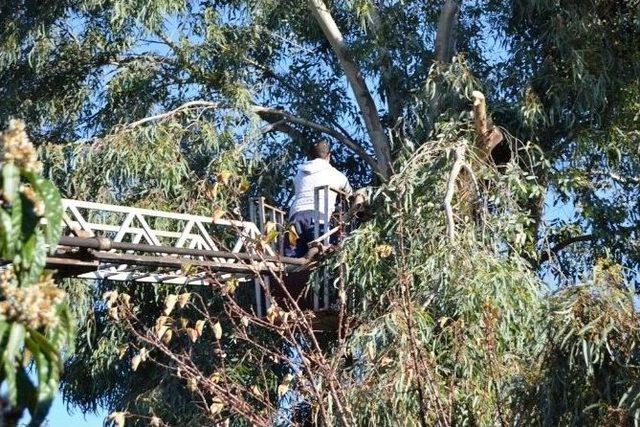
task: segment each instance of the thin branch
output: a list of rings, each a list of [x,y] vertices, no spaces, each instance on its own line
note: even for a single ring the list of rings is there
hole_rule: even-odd
[[[190,101],[170,111],[159,114],[152,116],[146,117],[137,121],[129,123],[122,128],[127,129],[132,129],[134,128],[150,122],[156,122],[164,120],[176,115],[181,112],[190,110],[191,109],[197,109],[201,108],[208,109],[217,108],[221,105],[218,103],[206,101]]]
[[[296,124],[316,130],[332,137],[361,157],[366,162],[371,166],[376,173],[381,174],[385,171],[381,169],[379,163],[360,146],[354,141],[344,134],[326,126],[301,118],[292,115],[283,110],[279,109],[257,106],[252,106],[251,111],[257,114],[262,118],[272,115],[278,116],[290,123]]]
[[[640,184],[640,178],[632,176],[621,176],[620,174],[613,172],[601,170],[595,170],[590,172],[590,175],[593,176],[605,177],[609,178],[615,182],[622,185],[635,185]]]
[[[476,176],[471,167],[468,163],[464,162],[463,161],[462,168],[462,169],[466,171],[473,185],[476,198],[476,200],[480,198],[480,187]]]
[[[390,174],[390,165],[391,159],[389,143],[380,119],[377,107],[372,97],[362,73],[346,45],[342,34],[326,6],[322,0],[307,0],[310,10],[315,18],[333,49],[347,78],[363,118],[376,155],[378,167],[374,169],[382,178],[387,178]]]
[[[575,243],[582,242],[597,240],[598,236],[591,234],[585,234],[583,235],[575,236],[568,239],[557,244],[552,248],[547,251],[543,252],[539,255],[539,265],[549,260],[553,256],[557,255],[557,253],[561,251],[567,247]]]
[[[450,241],[453,241],[455,237],[455,224],[452,205],[452,202],[455,191],[455,187],[457,179],[465,163],[464,158],[465,146],[456,147],[455,153],[454,151],[455,160],[449,175],[444,202],[446,220],[447,230],[447,234]]]

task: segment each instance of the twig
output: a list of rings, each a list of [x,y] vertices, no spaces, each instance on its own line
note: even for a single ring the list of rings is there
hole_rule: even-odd
[[[454,154],[455,161],[450,172],[447,184],[447,190],[445,196],[444,203],[448,237],[450,241],[453,241],[455,237],[455,225],[452,204],[453,197],[455,192],[455,187],[459,174],[465,163],[464,160],[465,146],[460,146],[455,149]]]
[[[128,124],[124,126],[124,129],[132,129],[134,128],[150,122],[162,121],[179,113],[185,111],[192,109],[201,108],[208,109],[217,108],[221,105],[215,102],[203,101],[191,101],[184,104],[172,110],[157,115],[146,117],[137,121]]]
[[[539,265],[549,260],[551,256],[556,254],[567,247],[575,243],[582,242],[591,241],[597,239],[597,236],[590,234],[581,235],[572,237],[555,245],[555,246],[547,251],[540,254],[539,259]]]

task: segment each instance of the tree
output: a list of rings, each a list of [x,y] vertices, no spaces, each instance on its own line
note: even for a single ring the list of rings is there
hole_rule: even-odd
[[[327,136],[338,146],[338,163],[356,183],[381,183],[376,221],[357,232],[341,254],[352,273],[349,285],[367,283],[359,298],[400,302],[401,314],[416,301],[429,302],[432,280],[420,275],[405,283],[403,270],[436,273],[419,265],[436,265],[455,272],[432,297],[443,306],[424,314],[443,321],[444,340],[468,314],[481,331],[491,319],[478,320],[483,304],[456,312],[457,295],[491,286],[488,271],[530,284],[519,298],[532,304],[525,310],[506,294],[495,294],[486,304],[511,313],[499,329],[520,320],[523,335],[504,337],[505,353],[489,351],[471,360],[469,367],[495,353],[498,370],[525,336],[543,337],[535,325],[549,310],[534,289],[540,286],[535,274],[553,277],[556,287],[579,282],[602,257],[622,266],[621,274],[631,284],[638,270],[637,153],[638,40],[637,1],[576,0],[559,4],[550,0],[465,2],[369,1],[177,1],[173,0],[96,2],[79,0],[37,6],[27,2],[2,6],[0,74],[4,82],[0,117],[22,116],[35,125],[29,130],[36,140],[49,142],[40,148],[48,173],[67,195],[148,206],[208,212],[205,200],[213,199],[229,214],[238,215],[247,194],[263,194],[285,205],[288,173],[300,158],[307,140]],[[90,409],[99,401],[113,408],[127,408],[139,393],[157,391],[162,379],[121,385],[116,346],[81,347],[70,372],[92,359],[102,389],[74,393],[70,379],[66,395]],[[507,386],[487,373],[451,388],[468,397],[455,402],[472,402],[478,390],[495,390],[493,406],[479,408],[470,403],[455,403],[447,420],[495,418]],[[507,138],[492,153],[501,173],[493,170],[480,143],[489,141],[470,118],[474,89],[486,93],[490,124],[499,125]],[[369,266],[349,245],[377,241],[394,248],[392,278],[384,274],[385,263]],[[80,332],[83,339],[97,331],[127,340],[125,332],[107,323],[104,308],[96,305],[95,314]],[[473,176],[480,185],[480,198],[488,206],[480,222],[461,201],[476,193]],[[430,404],[454,402],[437,393],[408,400],[407,415]],[[435,234],[415,234],[384,209],[398,202],[398,216]],[[545,205],[576,206],[568,217],[545,216]],[[147,322],[156,318],[150,299],[157,291],[141,290],[137,297],[149,303]],[[405,284],[419,293],[396,294],[379,283]],[[486,278],[471,290],[453,286],[475,276]],[[518,367],[533,362],[536,349],[526,348]],[[470,264],[456,264],[455,252],[477,256]],[[487,225],[494,238],[487,240],[476,223]],[[419,340],[408,347],[409,355],[428,344]],[[453,349],[444,344],[435,354],[449,355]],[[398,372],[416,372],[417,366],[402,365]],[[152,158],[173,167],[150,167]],[[226,185],[224,176],[246,185]],[[418,254],[426,247],[434,249],[426,258]],[[438,331],[425,320],[424,331]],[[217,190],[248,187],[246,192]],[[172,290],[160,289],[160,301]]]
[[[6,395],[0,397],[0,419],[2,425],[15,426],[27,408],[31,417],[30,425],[39,425],[46,417],[58,387],[62,366],[62,350],[68,350],[73,338],[72,320],[69,315],[65,292],[56,286],[51,276],[43,271],[48,248],[57,244],[61,230],[62,208],[59,194],[52,183],[39,176],[41,165],[37,160],[35,149],[26,136],[24,122],[12,121],[8,129],[0,134],[0,143],[2,147],[2,197],[0,213],[0,258],[11,265],[2,269],[0,280],[0,340],[2,344],[2,362],[0,372],[0,381],[6,389]],[[29,373],[31,369],[36,378],[30,378]]]

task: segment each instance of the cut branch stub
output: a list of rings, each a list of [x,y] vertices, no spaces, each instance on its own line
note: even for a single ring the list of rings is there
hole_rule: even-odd
[[[474,101],[473,105],[475,126],[477,134],[477,147],[478,147],[481,159],[486,161],[490,156],[492,151],[504,138],[502,132],[490,122],[487,113],[485,96],[480,91],[473,91],[472,94]]]

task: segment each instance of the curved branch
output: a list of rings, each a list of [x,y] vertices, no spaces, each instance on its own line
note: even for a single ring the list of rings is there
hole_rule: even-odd
[[[465,146],[457,147],[454,152],[455,160],[449,175],[447,183],[447,189],[445,195],[444,203],[446,222],[447,234],[450,241],[453,242],[455,238],[455,223],[452,205],[453,196],[454,196],[457,179],[465,163],[464,160]]]
[[[327,7],[322,0],[307,0],[310,9],[335,53],[346,76],[362,115],[376,155],[377,166],[374,170],[384,178],[390,176],[391,157],[389,143],[380,119],[377,107],[372,97],[362,73],[348,49],[344,41],[343,36],[336,24]]]
[[[186,111],[192,109],[202,109],[200,108],[208,109],[219,108],[221,105],[218,103],[207,101],[190,101],[172,110],[152,116],[146,117],[137,121],[127,124],[122,127],[125,129],[132,129],[147,123],[157,121],[161,121],[169,118],[181,112]]]
[[[281,118],[290,123],[296,124],[316,130],[334,138],[343,145],[351,150],[363,159],[366,163],[370,165],[376,173],[381,174],[385,171],[380,169],[377,161],[370,155],[358,144],[346,135],[328,127],[308,120],[291,115],[284,110],[253,105],[250,110],[268,122],[268,116],[276,116]]]
[[[329,127],[293,115],[281,109],[267,107],[256,105],[249,106],[249,112],[253,113],[272,125],[272,130],[279,130],[291,135],[296,131],[285,123],[290,123],[310,128],[330,136],[362,158],[365,162],[373,168],[374,172],[381,174],[385,171],[380,169],[378,162],[359,145],[347,135]],[[231,107],[216,102],[198,100],[188,102],[172,110],[162,113],[144,118],[134,122],[124,125],[122,129],[131,129],[152,122],[156,122],[165,120],[182,112],[197,109],[222,109]]]
[[[582,242],[597,240],[597,236],[593,234],[586,234],[572,237],[555,245],[555,246],[547,251],[540,254],[539,259],[539,265],[549,260],[551,256],[556,254],[567,247],[575,243]]]

